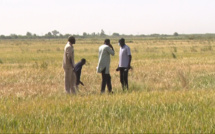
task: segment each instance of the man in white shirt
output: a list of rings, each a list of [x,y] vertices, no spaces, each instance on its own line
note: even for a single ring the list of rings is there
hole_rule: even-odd
[[[74,68],[75,63],[74,60],[74,50],[73,46],[75,43],[75,38],[72,36],[71,35],[68,39],[68,43],[66,44],[64,48],[63,65],[64,70],[65,74],[65,91],[70,94],[72,92],[74,94],[76,94],[76,89],[75,91],[76,83],[76,76]]]
[[[107,85],[109,93],[114,93],[112,92],[111,77],[109,72],[110,62],[110,55],[114,56],[115,53],[113,47],[110,43],[110,40],[108,39],[106,39],[103,46],[102,44],[99,48],[99,60],[97,68],[97,72],[102,74],[102,80],[101,89],[101,93],[104,93],[105,91],[105,89],[106,85]]]
[[[126,87],[128,90],[128,72],[130,68],[131,70],[130,62],[131,64],[132,55],[131,57],[131,52],[129,46],[128,47],[125,43],[125,39],[123,38],[122,37],[119,41],[120,50],[119,53],[119,64],[117,69],[116,70],[116,71],[120,71],[120,81],[122,85],[123,91]]]

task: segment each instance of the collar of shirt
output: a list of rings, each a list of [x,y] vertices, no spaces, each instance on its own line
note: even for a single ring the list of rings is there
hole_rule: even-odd
[[[120,47],[123,48],[127,45],[125,43],[123,46]]]
[[[68,44],[72,47],[73,47],[73,43],[72,45],[69,41]]]

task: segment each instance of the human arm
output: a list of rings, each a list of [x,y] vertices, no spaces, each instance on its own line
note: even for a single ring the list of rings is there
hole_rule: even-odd
[[[129,55],[129,61],[127,69],[130,70],[128,69],[132,69],[130,65],[131,63],[132,57],[133,56]]]
[[[115,54],[115,52],[113,47],[110,43],[108,46],[109,46],[107,49],[108,53],[109,53],[114,56]]]
[[[84,86],[83,82],[79,81],[79,83],[83,86]]]
[[[84,86],[83,82],[80,81],[81,74],[81,70],[78,70],[76,73],[77,80],[77,84],[80,84]]]
[[[130,66],[132,58],[130,49],[131,48],[127,47],[127,54],[129,58],[128,61],[129,59],[127,68],[128,70],[131,69],[131,64]]]
[[[112,45],[110,44],[107,45],[114,51],[114,49]]]
[[[69,46],[66,50],[66,56],[69,61],[72,68],[74,69],[74,59],[73,61],[74,57],[74,52],[72,48],[70,47]]]
[[[117,71],[119,71],[119,64],[116,70]]]
[[[82,70],[77,70],[76,73],[76,80],[78,84],[80,83],[81,71]]]

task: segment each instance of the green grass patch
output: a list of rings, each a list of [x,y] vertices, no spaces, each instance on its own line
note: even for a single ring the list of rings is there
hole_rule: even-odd
[[[19,99],[15,98],[0,99],[0,105],[1,109],[0,116],[0,131],[3,133],[76,133],[211,133],[215,132],[215,113],[213,112],[215,109],[214,90],[209,90],[207,91],[185,91],[145,92],[138,92],[110,95],[90,95],[82,97],[78,96],[70,96],[62,95],[54,97],[38,98],[23,98]]]

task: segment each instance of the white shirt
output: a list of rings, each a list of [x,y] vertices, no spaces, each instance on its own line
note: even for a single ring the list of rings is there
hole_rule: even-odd
[[[97,70],[98,73],[101,73],[106,67],[105,74],[109,74],[110,59],[110,55],[114,55],[115,54],[113,50],[107,45],[103,44],[105,45],[101,45],[99,48],[99,60]]]
[[[129,61],[129,55],[131,55],[131,53],[130,48],[126,45],[122,46],[124,47],[120,47],[119,56],[119,67],[128,67]]]

